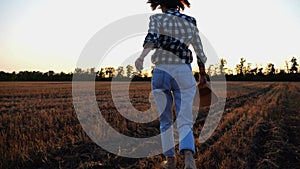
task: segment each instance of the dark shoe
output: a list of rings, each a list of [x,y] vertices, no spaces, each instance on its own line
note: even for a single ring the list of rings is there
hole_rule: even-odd
[[[163,169],[176,169],[176,161],[175,157],[168,157],[166,162],[163,166]]]
[[[184,152],[185,158],[185,169],[196,169],[195,158],[194,160],[193,153],[190,151],[186,151]]]

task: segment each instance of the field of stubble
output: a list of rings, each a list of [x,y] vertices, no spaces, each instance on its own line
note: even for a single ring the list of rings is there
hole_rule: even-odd
[[[83,130],[77,118],[72,101],[72,84],[68,82],[5,82],[0,84],[0,168],[18,168],[22,169],[37,168],[88,168],[92,169],[101,168],[151,169],[157,168],[164,159],[162,155],[138,159],[121,157],[107,152],[92,141]],[[195,156],[198,168],[209,169],[254,169],[279,169],[300,168],[300,115],[300,83],[228,82],[226,104],[223,116],[216,130],[206,142],[196,146],[197,152]],[[157,120],[147,124],[138,124],[128,120],[119,114],[112,101],[109,82],[96,82],[96,95],[98,104],[102,114],[110,125],[123,134],[134,137],[145,137],[159,134],[159,124]],[[145,111],[150,108],[148,97],[151,90],[149,82],[137,82],[131,84],[130,101],[138,110]],[[210,108],[203,108],[199,110],[194,129],[195,139],[199,136]],[[183,158],[177,154],[178,169],[183,167]],[[101,133],[102,137],[107,133]],[[120,83],[120,90],[123,84]]]

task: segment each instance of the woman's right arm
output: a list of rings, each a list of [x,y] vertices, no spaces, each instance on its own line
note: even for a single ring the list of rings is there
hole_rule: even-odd
[[[197,27],[195,29],[195,34],[193,38],[191,43],[195,51],[197,58],[197,62],[199,69],[200,78],[199,80],[200,84],[206,84],[206,79],[205,64],[207,60],[207,58],[203,50],[203,47],[201,39]]]

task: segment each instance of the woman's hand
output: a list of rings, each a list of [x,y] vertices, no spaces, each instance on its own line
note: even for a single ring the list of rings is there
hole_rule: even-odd
[[[200,73],[199,79],[199,83],[200,87],[206,87],[207,85],[207,80],[206,75],[201,75]]]
[[[205,68],[204,66],[200,66],[199,69],[200,73],[199,71],[199,85],[202,87],[206,87],[207,85],[207,79],[206,75]]]
[[[154,44],[150,42],[151,43],[148,43],[145,45],[143,50],[140,56],[135,62],[135,66],[137,70],[141,71],[143,69],[143,65],[144,59],[153,48],[154,46]]]
[[[139,57],[135,62],[135,66],[137,70],[141,71],[143,69],[143,65],[144,59],[143,57]]]

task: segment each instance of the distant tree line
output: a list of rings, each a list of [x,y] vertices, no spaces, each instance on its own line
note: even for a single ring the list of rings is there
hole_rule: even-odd
[[[114,67],[107,67],[96,70],[96,68],[91,68],[85,70],[81,68],[76,68],[74,72],[68,73],[61,72],[57,73],[51,70],[45,73],[37,71],[24,71],[8,73],[0,70],[0,81],[73,81],[73,75],[79,76],[81,80],[112,81],[110,80],[126,81],[130,80],[135,81],[150,81],[154,67],[152,67],[152,71],[148,72],[135,71],[133,65],[127,65],[126,67],[120,66],[116,68]],[[268,63],[265,68],[257,66],[253,67],[251,62],[246,64],[246,58],[240,58],[239,64],[237,64],[234,70],[227,67],[227,62],[225,58],[221,58],[219,63],[215,65],[209,65],[206,70],[208,79],[215,80],[223,80],[225,76],[227,81],[300,81],[300,76],[299,65],[296,57],[292,57],[290,61],[285,61],[285,69],[276,69],[273,63]],[[196,70],[194,73],[196,79],[198,80],[198,73]]]
[[[299,65],[295,56],[289,61],[285,61],[286,68],[284,69],[276,69],[274,64],[272,63],[268,63],[266,67],[264,69],[261,65],[260,67],[256,65],[253,69],[252,64],[253,63],[249,63],[245,66],[246,60],[245,58],[240,58],[240,63],[236,65],[235,69],[236,73],[237,74],[233,75],[233,71],[228,69],[229,68],[225,68],[226,63],[227,63],[225,59],[221,59],[220,62],[220,73],[215,73],[214,75],[216,76],[212,76],[210,77],[218,79],[218,76],[223,75],[225,71],[228,73],[225,73],[226,80],[231,81],[300,81],[300,76]]]
[[[17,73],[15,72],[9,73],[1,71],[0,72],[0,81],[68,81],[72,80],[73,73],[63,73],[65,72],[58,73],[53,72],[55,71],[49,71],[45,73],[37,71],[21,71]]]
[[[114,80],[127,81],[127,80],[140,81],[149,81],[152,79],[151,78],[148,74],[148,72],[134,71],[134,67],[130,65],[128,65],[124,68],[123,66],[119,66],[117,69],[113,67],[110,67],[100,68],[100,70],[96,71],[96,68],[85,69],[79,68],[75,68],[74,72],[66,73],[63,72],[59,73],[55,73],[55,72],[51,70],[47,72],[33,71],[21,71],[17,73],[15,72],[9,73],[2,71],[0,71],[0,81],[72,81],[74,75],[77,75],[81,80],[85,80],[85,79],[89,80],[104,81],[111,81],[114,77]]]

